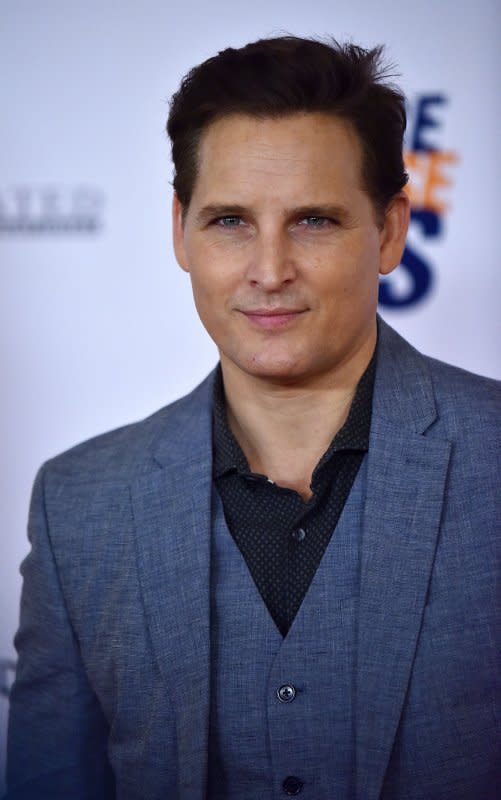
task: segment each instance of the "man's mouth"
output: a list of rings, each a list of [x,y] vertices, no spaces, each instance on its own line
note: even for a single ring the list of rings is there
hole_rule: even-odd
[[[271,329],[282,327],[292,323],[301,315],[305,313],[306,309],[279,307],[275,308],[241,309],[241,313],[253,324],[260,328]]]

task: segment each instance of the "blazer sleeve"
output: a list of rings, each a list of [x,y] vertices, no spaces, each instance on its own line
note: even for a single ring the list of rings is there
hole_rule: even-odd
[[[44,494],[44,466],[35,479],[30,508],[28,531],[31,550],[21,566],[23,585],[21,601],[20,624],[14,641],[18,654],[16,677],[11,691],[7,754],[7,794],[5,800],[110,800],[115,797],[113,773],[107,758],[107,722],[84,671],[77,640],[67,613],[50,541]]]

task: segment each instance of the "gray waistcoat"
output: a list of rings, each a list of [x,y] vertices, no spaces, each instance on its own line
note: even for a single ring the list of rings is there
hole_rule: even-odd
[[[288,793],[315,800],[348,800],[354,796],[354,688],[360,545],[367,459],[364,459],[337,526],[303,602],[285,640],[279,633],[254,583],[243,558],[227,527],[219,495],[214,491],[211,569],[211,700],[209,748],[209,800],[267,800],[285,798]]]

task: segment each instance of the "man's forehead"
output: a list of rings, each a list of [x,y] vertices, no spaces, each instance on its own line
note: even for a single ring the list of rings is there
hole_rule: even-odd
[[[197,161],[198,180],[222,180],[228,183],[262,177],[273,179],[297,177],[299,181],[323,181],[337,173],[339,178],[351,182],[359,182],[361,161],[361,148],[356,134],[349,123],[333,115],[320,112],[306,112],[277,117],[256,117],[240,114],[227,115],[216,120],[205,130],[200,142]]]

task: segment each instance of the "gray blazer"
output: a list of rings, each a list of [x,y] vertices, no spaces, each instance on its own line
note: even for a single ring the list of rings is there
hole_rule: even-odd
[[[28,526],[32,550],[21,567],[24,578],[20,627],[15,639],[20,659],[11,697],[7,775],[9,800],[99,800],[116,797],[125,800],[204,800],[206,783],[209,698],[209,587],[211,507],[211,375],[192,393],[141,422],[92,439],[47,462],[36,475]],[[358,646],[356,728],[356,800],[480,800],[501,797],[499,766],[499,616],[496,612],[496,559],[499,555],[500,384],[422,356],[381,320],[369,454],[362,551]]]

